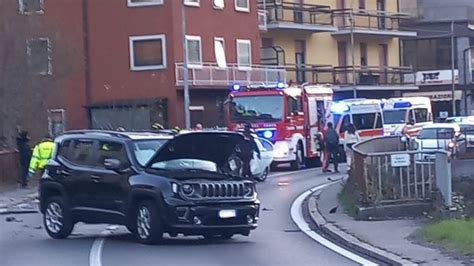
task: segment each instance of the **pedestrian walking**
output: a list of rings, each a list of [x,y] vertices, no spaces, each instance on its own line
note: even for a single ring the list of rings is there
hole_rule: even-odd
[[[50,158],[51,158],[53,149],[54,147],[54,143],[50,136],[46,135],[41,141],[40,143],[39,143],[34,147],[32,157],[29,166],[29,176],[32,177],[35,173],[39,171],[41,177],[42,175],[45,167]]]
[[[354,125],[350,124],[351,125],[348,125],[347,129],[344,134],[344,150],[346,155],[346,159],[348,171],[350,171],[352,166],[353,156],[354,156],[352,146],[358,142],[360,141],[360,137]]]
[[[252,135],[251,127],[250,123],[245,125],[244,134],[244,138],[243,142],[241,146],[241,151],[240,156],[242,161],[243,167],[242,165],[243,171],[243,176],[248,177],[252,177],[251,166],[250,164],[252,159],[254,158],[254,152],[256,152],[259,159],[261,158],[260,151],[258,148]]]
[[[20,180],[22,188],[26,188],[28,184],[29,163],[31,159],[31,148],[29,144],[29,140],[28,132],[26,131],[20,131],[18,135],[16,140],[17,142],[17,148],[19,152],[20,174]]]
[[[328,122],[327,125],[327,130],[325,136],[325,143],[328,153],[328,157],[333,159],[332,160],[334,165],[334,172],[339,173],[338,166],[339,143],[339,136],[335,129],[334,130],[332,122]]]

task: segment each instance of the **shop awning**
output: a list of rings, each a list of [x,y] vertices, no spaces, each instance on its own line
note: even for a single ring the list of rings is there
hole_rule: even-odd
[[[431,101],[452,101],[452,92],[450,91],[433,91],[429,92],[409,92],[403,93],[403,97],[426,97],[430,98]],[[456,91],[455,90],[454,95],[455,100],[461,100],[462,98],[462,91]]]

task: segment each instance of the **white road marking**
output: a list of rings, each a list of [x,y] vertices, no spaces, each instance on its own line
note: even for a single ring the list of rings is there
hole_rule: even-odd
[[[271,173],[267,176],[273,178],[289,175],[296,174],[303,174],[308,172],[315,171],[319,169],[320,171],[320,168],[312,168],[308,169],[294,171],[286,172]]]
[[[102,237],[95,239],[91,248],[89,256],[89,266],[102,266],[102,252],[103,248],[106,238],[105,239],[106,236],[111,234],[111,229],[112,227],[114,231],[116,229],[115,226],[109,226],[103,231],[100,234]]]
[[[320,244],[333,251],[359,264],[364,265],[374,266],[378,264],[372,262],[337,245],[323,237],[314,231],[310,229],[308,223],[304,220],[302,212],[302,204],[305,199],[310,195],[316,191],[324,188],[334,183],[330,182],[313,188],[305,192],[296,198],[291,207],[290,213],[292,219],[301,231],[314,240]]]

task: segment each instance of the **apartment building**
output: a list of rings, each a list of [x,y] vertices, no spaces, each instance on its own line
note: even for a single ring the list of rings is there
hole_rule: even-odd
[[[402,44],[403,49],[402,64],[408,66],[412,66],[416,71],[416,82],[419,87],[419,91],[405,93],[406,96],[426,96],[431,97],[435,118],[442,119],[447,116],[472,114],[473,106],[472,96],[474,91],[473,72],[472,50],[474,46],[474,1],[468,0],[400,0],[400,7],[403,12],[410,13],[414,19],[405,22],[403,26],[411,28],[418,32],[418,38],[403,39]],[[454,95],[451,90],[453,82],[455,86]],[[454,113],[452,105],[453,99],[455,103]]]
[[[398,0],[299,0],[295,1],[267,0],[259,0],[259,6],[262,17],[266,16],[265,20],[261,19],[262,37],[262,62],[271,65],[285,65],[288,72],[288,80],[301,84],[306,82],[315,83],[333,83],[337,98],[365,97],[376,98],[399,96],[406,90],[416,90],[413,79],[414,71],[409,67],[401,67],[400,60],[400,37],[415,37],[417,33],[408,29],[400,27],[401,22],[410,17],[399,12]]]
[[[53,135],[60,134],[66,127],[70,129],[87,127],[87,118],[86,111],[83,107],[86,103],[84,88],[85,83],[84,74],[82,11],[81,1],[44,0],[19,0],[17,1],[0,1],[0,143],[0,147],[14,147],[15,139],[18,128],[29,131],[33,143],[40,139],[48,132]]]
[[[152,123],[159,122],[166,126],[184,126],[183,82],[184,78],[182,16],[181,1],[173,0],[84,0],[87,4],[86,22],[88,45],[87,55],[89,68],[87,89],[89,97],[87,107],[90,114],[91,126],[95,128],[124,127],[128,129],[148,129]],[[190,97],[191,124],[201,123],[205,126],[223,126],[225,118],[223,104],[233,83],[245,84],[259,82],[265,82],[267,78],[278,82],[279,76],[284,76],[284,70],[269,66],[259,66],[260,56],[260,34],[258,26],[258,6],[256,1],[246,0],[185,0],[186,36]]]

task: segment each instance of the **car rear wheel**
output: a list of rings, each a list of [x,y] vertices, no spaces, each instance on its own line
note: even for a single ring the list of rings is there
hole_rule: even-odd
[[[45,211],[43,217],[43,222],[46,230],[49,236],[56,239],[60,239],[68,237],[74,228],[74,224],[71,219],[69,211],[66,206],[63,199],[60,197],[52,197],[47,200]]]
[[[258,181],[263,182],[266,180],[270,172],[270,167],[267,167],[264,171],[262,175],[257,178]]]
[[[139,242],[145,244],[154,244],[158,243],[162,239],[163,233],[163,225],[160,217],[158,211],[158,207],[154,202],[150,201],[144,201],[139,203],[136,211],[135,219],[136,217],[134,233]]]
[[[295,161],[291,162],[291,169],[293,170],[297,170],[301,169],[303,163],[304,157],[302,145],[300,143],[297,145],[296,156]]]

